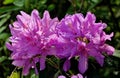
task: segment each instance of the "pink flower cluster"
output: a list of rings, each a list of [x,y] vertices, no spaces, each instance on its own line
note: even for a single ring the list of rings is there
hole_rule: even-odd
[[[66,48],[62,50],[63,53],[58,54],[58,56],[66,58],[66,60],[63,66],[64,70],[67,71],[70,67],[70,59],[73,57],[79,56],[78,67],[79,71],[82,73],[84,73],[87,69],[88,62],[88,57],[91,56],[95,58],[98,63],[102,66],[103,66],[104,60],[103,52],[109,55],[112,55],[114,51],[114,48],[111,46],[105,43],[106,40],[111,40],[111,38],[113,35],[113,33],[112,33],[109,35],[108,35],[102,30],[105,29],[107,25],[106,24],[101,22],[95,24],[96,18],[93,13],[88,12],[85,18],[81,13],[78,13],[73,15],[69,15],[65,16],[66,17],[62,19],[59,24],[56,28],[59,36],[63,38],[70,45],[64,46],[63,45],[63,49],[65,47],[69,48],[68,49],[66,52]]]
[[[12,25],[9,26],[11,31],[12,36],[9,39],[10,41],[11,42],[6,44],[7,48],[12,51],[11,58],[14,60],[12,64],[19,67],[23,67],[23,74],[26,75],[29,73],[29,69],[31,68],[35,68],[36,74],[37,72],[36,63],[40,63],[40,70],[46,69],[45,68],[45,64],[46,56],[49,55],[55,55],[55,51],[54,42],[56,36],[55,31],[54,32],[56,26],[58,23],[59,22],[57,18],[51,19],[49,15],[48,11],[45,11],[42,20],[39,16],[39,14],[37,10],[33,10],[31,14],[31,16],[22,11],[21,10],[21,15],[17,15],[17,21],[14,22],[12,27]]]
[[[23,69],[23,74],[26,75],[29,73],[30,68],[35,68],[36,75],[38,72],[38,70],[36,66],[36,63],[40,63],[40,70],[44,70],[45,69],[45,65],[46,57],[49,55],[53,55],[61,59],[66,59],[66,60],[63,66],[64,71],[68,71],[70,68],[70,59],[74,57],[79,57],[78,64],[78,68],[80,72],[80,73],[84,73],[87,69],[88,62],[88,57],[91,56],[95,58],[98,63],[102,66],[103,66],[104,60],[103,52],[109,55],[112,55],[114,51],[114,48],[111,46],[105,43],[107,39],[108,40],[111,40],[112,35],[113,37],[113,33],[112,33],[109,35],[108,35],[103,31],[107,26],[106,24],[101,22],[97,23],[95,23],[96,19],[95,15],[89,12],[87,14],[85,17],[80,13],[78,13],[71,15],[67,15],[60,21],[56,18],[51,19],[48,11],[45,11],[42,18],[39,17],[39,14],[37,10],[33,10],[30,16],[29,14],[28,14],[22,11],[21,10],[21,15],[17,15],[17,21],[16,21],[11,25],[10,26],[9,25],[12,36],[9,39],[10,43],[6,43],[7,48],[12,51],[11,58],[12,60],[13,58],[13,62],[12,64],[16,66],[24,68]]]

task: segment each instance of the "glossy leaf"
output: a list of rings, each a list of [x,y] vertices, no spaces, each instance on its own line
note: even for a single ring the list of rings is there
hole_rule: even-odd
[[[4,0],[3,3],[5,5],[10,4],[14,2],[14,0]]]
[[[21,7],[24,5],[24,0],[14,0],[13,4],[16,6]]]
[[[120,58],[120,50],[115,50],[114,54],[112,55],[119,58]]]

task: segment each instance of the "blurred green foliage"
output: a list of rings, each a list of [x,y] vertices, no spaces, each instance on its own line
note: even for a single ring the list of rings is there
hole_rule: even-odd
[[[52,18],[54,17],[58,17],[59,19],[63,18],[66,14],[72,14],[78,12],[85,14],[89,11],[90,11],[95,14],[97,18],[97,22],[102,21],[106,23],[107,23],[108,27],[104,30],[109,34],[110,32],[114,32],[114,36],[111,42],[107,42],[111,45],[115,47],[116,51],[113,56],[106,56],[105,63],[103,67],[100,67],[92,58],[89,62],[89,67],[88,71],[83,75],[88,77],[86,78],[120,78],[120,0],[0,0],[0,78],[6,78],[10,76],[10,78],[18,78],[19,74],[21,78],[58,78],[56,77],[60,74],[59,73],[65,74],[65,72],[60,72],[60,70],[54,68],[53,64],[55,61],[55,64],[59,65],[60,63],[60,69],[63,62],[61,62],[53,57],[52,59],[53,63],[48,60],[47,67],[44,71],[40,71],[39,76],[35,75],[33,70],[31,70],[30,74],[27,76],[26,77],[21,75],[21,69],[20,69],[13,71],[15,67],[11,64],[12,60],[10,58],[10,54],[11,52],[7,50],[5,46],[5,42],[8,41],[8,37],[10,36],[9,25],[10,24],[14,21],[16,20],[16,16],[21,10],[27,12],[29,15],[33,9],[37,9],[40,13],[40,16],[42,16],[42,12],[43,14],[44,10],[48,10],[50,13]],[[78,70],[75,65],[70,69],[74,71],[74,73],[77,73]],[[74,60],[70,62],[72,62],[75,64],[77,64]]]

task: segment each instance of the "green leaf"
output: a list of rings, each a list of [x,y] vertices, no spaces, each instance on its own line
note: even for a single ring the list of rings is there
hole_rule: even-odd
[[[60,74],[60,70],[59,70],[55,73],[54,78],[58,78],[59,74]]]
[[[91,0],[91,2],[98,3],[102,0]]]
[[[102,0],[90,0],[91,5],[89,6],[88,10],[89,10],[93,9],[96,5],[100,3]]]
[[[5,30],[7,26],[2,26],[0,29],[0,33],[1,33]]]
[[[7,33],[3,33],[1,34],[0,35],[0,39],[2,39],[3,40],[8,38],[9,36],[9,34]]]
[[[39,76],[34,73],[35,74],[32,74],[30,78],[39,78]]]
[[[54,4],[50,4],[48,7],[48,10],[51,11],[55,8],[55,5]]]
[[[120,9],[118,9],[116,15],[115,13],[116,18],[120,17]]]
[[[3,47],[0,47],[0,51],[4,50],[3,49]]]
[[[6,56],[2,56],[1,58],[0,56],[0,63],[7,59],[7,57]]]
[[[10,15],[7,15],[7,16],[0,20],[0,28],[10,17]]]
[[[120,5],[120,1],[119,0],[115,0],[115,4]]]
[[[32,69],[28,72],[30,73],[26,76],[21,75],[21,78],[39,78],[39,73],[37,76],[35,73],[34,69]]]
[[[20,78],[20,72],[15,71],[14,73],[13,71],[9,78]]]
[[[13,3],[15,6],[22,7],[24,4],[24,0],[15,0]]]
[[[9,12],[21,9],[20,7],[14,6],[8,6],[0,8],[0,13]]]
[[[9,15],[11,13],[8,13],[0,15],[0,18],[3,18]]]
[[[24,5],[25,10],[28,11],[29,11],[30,7],[31,9],[30,4],[30,0],[25,0]]]
[[[40,0],[39,2],[40,4],[44,4],[48,1],[46,0]]]
[[[3,3],[5,5],[13,3],[14,0],[4,0]]]
[[[119,58],[120,58],[120,50],[115,50],[114,54],[112,55]]]

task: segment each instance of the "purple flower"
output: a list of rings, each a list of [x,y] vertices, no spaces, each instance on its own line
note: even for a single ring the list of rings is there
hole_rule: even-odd
[[[80,74],[76,74],[78,75],[74,75],[70,78],[82,78],[84,77]]]
[[[95,15],[89,12],[88,12],[85,18],[81,13],[77,13],[73,15],[66,15],[65,18],[62,19],[59,24],[56,28],[58,32],[59,37],[61,37],[70,45],[63,45],[62,48],[63,46],[62,51],[64,52],[58,52],[58,57],[62,58],[66,58],[66,60],[63,66],[63,68],[66,72],[70,67],[70,59],[73,57],[79,56],[79,60],[78,67],[80,72],[83,73],[87,70],[88,64],[88,57],[91,56],[95,58],[98,63],[102,66],[103,66],[104,60],[104,56],[101,54],[105,52],[106,53],[109,55],[112,55],[114,51],[114,48],[111,46],[105,43],[107,39],[108,40],[111,40],[111,38],[113,35],[113,33],[112,33],[109,35],[108,35],[103,31],[107,26],[106,24],[101,22],[97,23],[96,22],[95,23],[96,19]]]
[[[72,75],[71,78],[82,78],[84,77],[80,74],[76,74],[78,75]],[[66,78],[66,77],[62,75],[57,78]]]
[[[23,67],[23,74],[26,75],[29,73],[30,68],[35,68],[36,74],[38,73],[37,70],[36,63],[40,63],[40,70],[46,69],[45,68],[45,64],[46,56],[49,55],[55,55],[56,51],[55,53],[56,50],[54,46],[56,43],[57,35],[55,33],[55,28],[59,21],[57,18],[51,19],[49,14],[48,11],[45,11],[42,20],[39,16],[39,14],[37,10],[33,10],[31,14],[31,15],[26,14],[25,12],[21,11],[21,15],[17,15],[17,21],[14,22],[13,25],[9,25],[12,36],[9,39],[10,43],[6,43],[7,48],[12,51],[11,58],[13,59],[13,63],[12,64],[19,67]]]

